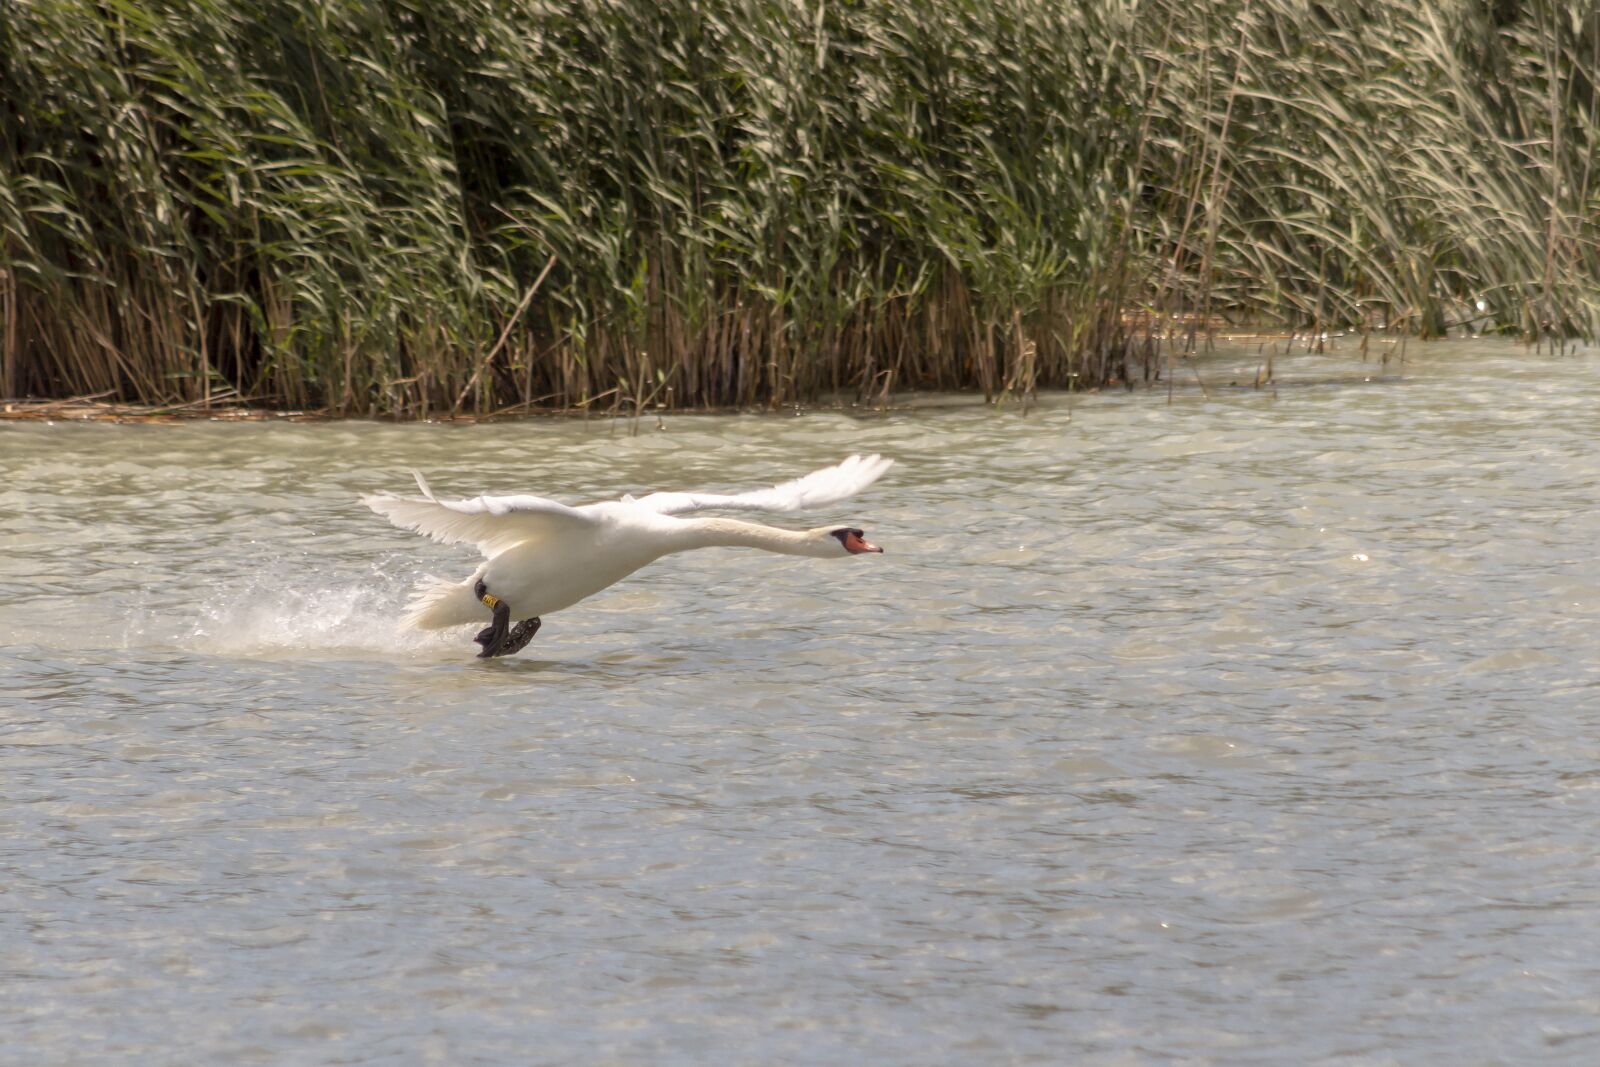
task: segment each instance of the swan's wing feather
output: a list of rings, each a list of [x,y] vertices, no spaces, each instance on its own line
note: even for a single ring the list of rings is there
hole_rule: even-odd
[[[483,496],[460,500],[441,500],[435,497],[420,474],[415,473],[423,498],[400,497],[386,494],[363,496],[361,502],[400,528],[414,531],[444,544],[473,543],[485,556],[493,556],[523,542],[561,535],[589,535],[598,520],[588,512],[548,499],[531,495]]]
[[[875,454],[868,456],[853,455],[839,464],[769,488],[734,495],[682,492],[655,493],[630,501],[633,505],[662,514],[674,515],[703,510],[745,510],[787,512],[828,505],[854,495],[871,485],[891,467],[894,461]]]

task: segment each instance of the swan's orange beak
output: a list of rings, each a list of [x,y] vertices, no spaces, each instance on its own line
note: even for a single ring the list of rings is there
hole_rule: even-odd
[[[870,543],[854,531],[850,531],[844,538],[844,546],[851,554],[874,553],[882,553],[883,549]]]

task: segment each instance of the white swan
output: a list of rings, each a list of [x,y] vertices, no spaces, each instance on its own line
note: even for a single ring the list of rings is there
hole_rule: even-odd
[[[385,494],[363,496],[361,502],[396,525],[446,544],[467,543],[477,546],[486,561],[461,583],[430,576],[419,581],[403,622],[414,628],[439,629],[482,621],[488,610],[493,622],[476,636],[481,658],[514,653],[527,645],[540,625],[542,615],[572,606],[666,554],[704,547],[741,545],[789,555],[832,557],[882,552],[856,528],[829,525],[799,532],[723,518],[677,518],[701,510],[791,511],[834,503],[867,488],[892,466],[890,458],[852,456],[843,462],[771,488],[734,495],[671,492],[572,507],[539,496],[485,496],[453,501],[437,499],[420,473],[413,472],[423,496],[419,499]],[[524,621],[510,628],[512,610]]]

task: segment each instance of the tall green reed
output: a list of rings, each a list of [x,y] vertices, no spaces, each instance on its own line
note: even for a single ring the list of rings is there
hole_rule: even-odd
[[[0,394],[104,394],[162,404],[247,401],[409,417],[552,406],[777,405],[838,391],[873,398],[904,387],[977,388],[992,396],[1162,374],[1160,355],[1218,316],[1315,328],[1399,328],[1430,337],[1463,325],[1536,339],[1598,332],[1596,197],[1600,15],[1576,0],[1540,0],[1515,8],[1461,0],[1222,0],[1199,11],[1173,0],[856,0],[573,0],[10,0],[0,21]]]

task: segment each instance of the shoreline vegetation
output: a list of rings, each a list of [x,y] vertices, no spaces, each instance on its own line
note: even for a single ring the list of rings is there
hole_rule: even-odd
[[[905,390],[970,390],[992,397],[1156,379],[1221,323],[1275,323],[1301,332],[1502,333],[1533,342],[1600,336],[1600,10],[1586,0],[1226,0],[1197,9],[1178,0],[857,0],[574,0],[10,0],[0,5],[0,397],[180,412],[249,408],[412,419],[563,409],[612,413],[786,406],[833,394],[871,402]]]
[[[1213,326],[1202,334],[1206,342],[1197,352],[1181,354],[1147,380],[1120,382],[1127,391],[1160,389],[1171,403],[1176,387],[1208,398],[1218,391],[1278,391],[1280,386],[1381,383],[1402,380],[1408,334],[1298,334],[1287,331]],[[672,407],[658,399],[653,408],[635,408],[614,393],[605,405],[528,407],[520,404],[481,412],[436,413],[420,420],[382,411],[359,417],[327,408],[290,409],[249,403],[231,392],[194,401],[159,404],[121,401],[104,394],[51,398],[0,398],[0,422],[93,422],[158,424],[197,421],[242,422],[328,422],[356,417],[376,421],[474,424],[535,417],[601,420],[614,425],[627,424],[634,435],[648,416],[661,429],[666,415],[733,415],[753,413],[747,407]],[[757,410],[795,415],[812,412],[888,413],[964,404],[1015,410],[1026,418],[1030,410],[1049,399],[1102,392],[1102,386],[1074,386],[1063,389],[1040,388],[1026,395],[985,396],[975,391],[900,391],[867,398],[845,394],[823,395]],[[1324,374],[1279,376],[1279,361],[1297,353],[1327,355],[1346,365]],[[1199,369],[1205,359],[1190,363],[1190,356],[1214,356],[1229,349],[1254,355]],[[1566,354],[1565,342],[1552,342],[1551,353]],[[1225,370],[1221,378],[1210,378],[1217,369]]]

